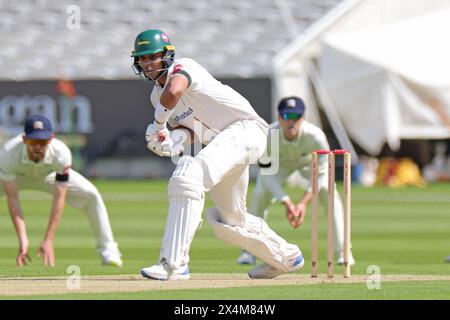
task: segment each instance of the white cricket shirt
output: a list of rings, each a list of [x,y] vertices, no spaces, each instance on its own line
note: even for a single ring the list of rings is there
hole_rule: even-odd
[[[70,150],[63,142],[57,139],[53,138],[48,145],[44,158],[40,162],[36,163],[28,158],[27,150],[22,138],[22,134],[21,134],[4,143],[6,144],[0,149],[0,180],[7,181],[11,181],[19,177],[34,179],[42,179],[52,172],[62,175],[67,174],[71,166],[72,159]]]
[[[204,144],[209,143],[212,137],[216,135],[233,123],[240,120],[256,120],[264,130],[269,126],[255,111],[248,101],[240,94],[230,87],[217,80],[204,68],[195,61],[188,58],[182,58],[175,61],[169,69],[166,84],[173,75],[184,75],[189,81],[189,86],[177,104],[171,117],[168,123],[173,127],[182,125],[194,131],[199,140]],[[154,106],[157,105],[164,89],[159,86],[154,86],[151,96],[151,101]]]
[[[260,166],[265,166],[272,165],[274,161],[278,161],[280,171],[291,173],[297,170],[303,174],[305,171],[310,173],[311,163],[311,155],[313,151],[320,149],[329,150],[329,145],[326,137],[323,131],[318,127],[306,121],[303,121],[298,136],[292,141],[286,140],[278,121],[270,125],[268,137],[267,149],[264,156],[259,159]],[[266,185],[271,186],[271,190],[275,197],[280,201],[287,196],[273,175],[260,175]],[[319,182],[323,183],[328,168],[327,161],[327,157],[319,156],[318,173]],[[278,139],[272,142],[272,136],[274,132],[278,132]],[[307,190],[311,191],[311,184],[310,177],[304,177],[309,179],[309,183]],[[271,145],[276,141],[278,142],[278,146]]]
[[[271,148],[276,153],[273,155],[279,158],[280,166],[289,170],[301,169],[311,165],[311,153],[316,150],[320,149],[325,150],[329,150],[329,145],[326,137],[323,131],[318,127],[306,121],[303,121],[298,135],[294,140],[290,141],[285,138],[281,128],[279,122],[276,122],[270,126],[268,137],[268,142],[270,142],[272,130],[279,130],[279,148]],[[326,157],[321,157],[321,164],[326,163]]]

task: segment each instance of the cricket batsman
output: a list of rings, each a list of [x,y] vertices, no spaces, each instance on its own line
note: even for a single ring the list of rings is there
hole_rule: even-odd
[[[292,227],[297,228],[303,223],[306,215],[306,208],[312,197],[311,188],[311,153],[317,149],[330,150],[324,131],[304,119],[305,106],[303,100],[297,97],[288,97],[281,100],[278,105],[278,122],[271,124],[268,136],[268,148],[272,153],[259,159],[258,163],[261,169],[270,168],[274,159],[278,162],[279,169],[273,174],[258,174],[256,185],[251,198],[249,213],[266,219],[269,205],[275,200],[285,207],[286,216]],[[343,204],[335,186],[334,212],[335,238],[335,250],[338,264],[343,264]],[[283,185],[291,174],[297,170],[306,181],[304,187],[305,191],[298,203],[290,198],[283,189]],[[319,198],[322,205],[327,207],[328,181],[327,161],[326,157],[319,157],[318,176]],[[243,250],[237,261],[240,264],[256,264],[255,256]],[[270,147],[272,136],[276,132],[278,136],[279,149]],[[349,260],[350,265],[354,265],[355,261],[351,253]]]
[[[248,272],[251,278],[270,278],[300,269],[304,263],[303,255],[297,245],[288,243],[271,229],[263,219],[247,213],[246,196],[249,178],[249,164],[253,162],[264,152],[267,132],[267,123],[259,117],[247,100],[234,90],[218,81],[194,60],[187,58],[175,59],[175,49],[166,33],[152,29],[141,32],[136,38],[132,55],[134,59],[133,70],[139,75],[152,81],[154,85],[151,96],[154,109],[154,122],[147,127],[146,138],[148,148],[158,155],[170,157],[180,154],[183,150],[183,143],[192,139],[191,132],[205,147],[195,157],[182,155],[169,181],[168,188],[169,208],[158,264],[140,270],[143,276],[150,279],[167,280],[189,280],[189,249],[196,231],[200,228],[206,192],[210,192],[215,207],[207,210],[206,218],[218,238],[252,253],[265,263]],[[169,132],[167,124],[176,130]]]
[[[28,250],[29,245],[24,217],[19,200],[19,191],[27,189],[42,191],[53,195],[52,206],[47,229],[38,250],[38,256],[42,257],[45,266],[55,267],[54,240],[58,226],[63,214],[63,210],[66,200],[72,207],[84,210],[97,240],[97,250],[104,265],[117,266],[122,266],[121,254],[114,239],[105,205],[98,191],[93,184],[77,172],[71,169],[72,156],[68,147],[61,141],[54,137],[50,120],[43,115],[31,115],[25,120],[24,133],[17,136],[6,142],[0,152],[0,179],[3,185],[0,189],[0,197],[6,195],[11,218],[19,240],[19,251],[16,261],[18,266],[27,265],[27,260],[31,261]]]

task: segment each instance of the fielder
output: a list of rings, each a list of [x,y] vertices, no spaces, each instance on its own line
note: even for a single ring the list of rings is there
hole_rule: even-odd
[[[55,259],[53,242],[59,222],[63,214],[63,210],[66,200],[72,206],[84,211],[97,239],[97,250],[104,265],[122,266],[121,255],[114,240],[107,212],[100,194],[92,184],[77,172],[71,169],[71,153],[67,146],[61,141],[54,137],[49,119],[41,115],[32,115],[27,118],[25,124],[25,134],[17,136],[6,142],[0,152],[0,179],[3,184],[3,189],[0,189],[0,197],[6,194],[10,215],[19,239],[19,253],[16,259],[17,266],[27,265],[27,260],[31,261],[28,252],[28,241],[24,216],[21,209],[19,199],[19,191],[24,189],[39,190],[53,195],[52,207],[47,230],[38,250],[38,256],[42,257],[45,266],[55,266]]]
[[[275,174],[258,174],[256,185],[250,203],[249,213],[267,219],[268,209],[273,199],[284,205],[287,217],[292,227],[297,228],[303,223],[306,213],[306,208],[312,197],[311,188],[311,153],[317,149],[330,150],[325,134],[321,129],[304,120],[305,105],[299,97],[290,97],[280,100],[278,107],[278,122],[272,123],[268,137],[268,149],[273,153],[258,160],[260,168],[269,168],[274,165],[273,161],[278,161],[279,168]],[[343,264],[343,205],[335,186],[334,214],[335,236],[335,251],[338,264]],[[305,193],[297,204],[285,193],[282,186],[290,175],[296,171],[308,182],[304,185]],[[327,163],[327,157],[320,157],[318,172],[319,199],[323,206],[327,207],[328,180]],[[237,261],[240,264],[256,264],[255,256],[243,250]],[[279,149],[271,147],[272,140],[271,136],[277,132]],[[351,254],[349,260],[351,265],[356,264]]]
[[[192,131],[201,143],[207,146],[194,157],[184,156],[179,159],[178,164],[169,181],[168,190],[169,205],[167,221],[162,241],[159,263],[140,271],[143,276],[150,279],[167,280],[182,280],[189,279],[189,249],[196,231],[201,225],[205,194],[208,190],[216,207],[207,210],[206,217],[217,237],[250,252],[266,263],[249,271],[250,278],[270,278],[300,269],[304,263],[303,255],[297,245],[288,243],[269,228],[264,220],[256,216],[247,214],[246,195],[249,177],[249,163],[254,162],[264,152],[267,130],[267,123],[259,117],[247,100],[231,88],[216,80],[205,69],[192,59],[185,58],[175,60],[175,49],[166,34],[159,30],[145,30],[136,37],[133,54],[134,62],[133,68],[138,75],[145,77],[155,84],[150,98],[155,107],[154,122],[148,126],[146,134],[147,145],[150,150],[161,156],[172,156],[177,155],[184,150],[182,142],[191,139]],[[167,122],[173,128],[178,128],[171,133],[167,128]]]

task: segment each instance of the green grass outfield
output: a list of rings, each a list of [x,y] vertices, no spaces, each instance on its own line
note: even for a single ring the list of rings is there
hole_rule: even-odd
[[[55,241],[57,266],[52,269],[43,267],[41,261],[34,256],[47,224],[50,207],[50,197],[42,193],[26,192],[21,194],[23,211],[25,215],[33,260],[30,265],[20,268],[16,267],[17,241],[8,213],[5,198],[0,205],[0,278],[31,277],[67,277],[66,268],[71,265],[79,265],[82,275],[137,275],[142,267],[156,263],[159,255],[160,242],[164,229],[167,208],[166,181],[94,181],[105,199],[115,236],[122,251],[125,265],[121,268],[102,267],[95,251],[95,241],[83,213],[67,206]],[[368,275],[367,267],[375,265],[381,269],[381,280],[384,274],[433,275],[450,275],[450,264],[444,262],[445,255],[450,255],[450,184],[440,184],[422,188],[391,189],[378,187],[366,189],[353,184],[352,197],[352,234],[353,252],[358,264],[351,270],[353,274]],[[381,282],[381,290],[368,290],[366,283],[338,284],[314,284],[228,288],[163,290],[123,293],[73,293],[65,295],[47,295],[29,296],[25,298],[74,299],[395,299],[450,299],[450,281],[412,281],[408,282]],[[202,229],[198,231],[191,248],[191,273],[229,273],[246,274],[249,266],[239,266],[235,262],[240,250],[215,238],[211,229],[204,220]],[[310,210],[303,226],[296,230],[291,228],[285,217],[283,208],[276,204],[271,206],[268,222],[275,231],[301,247],[307,262],[299,274],[308,274],[310,270]],[[326,240],[325,235],[326,221],[324,211],[321,215],[320,272],[325,273]],[[295,198],[304,192],[289,188],[290,195]],[[335,266],[335,274],[340,274],[343,268]],[[0,296],[0,299],[25,297]]]

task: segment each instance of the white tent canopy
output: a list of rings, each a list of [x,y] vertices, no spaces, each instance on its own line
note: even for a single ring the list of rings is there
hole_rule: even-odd
[[[377,155],[386,141],[392,149],[398,148],[401,139],[437,139],[450,137],[449,125],[450,121],[450,43],[447,39],[450,28],[450,8],[447,3],[440,1],[381,1],[375,2],[370,0],[345,2],[322,23],[322,28],[315,26],[316,31],[305,40],[305,36],[298,38],[296,50],[294,45],[287,49],[276,58],[275,66],[277,86],[276,99],[283,95],[292,94],[303,96],[314,111],[315,100],[308,88],[309,80],[307,64],[314,58],[318,61],[320,76],[326,91],[340,120],[349,136],[370,154]],[[312,111],[309,115],[310,120],[317,123],[317,118]],[[289,61],[290,67],[283,68],[283,61]],[[416,4],[415,10],[410,8]]]
[[[330,34],[325,37],[320,58],[320,71],[329,93],[335,104],[339,115],[350,136],[369,153],[378,154],[386,140],[392,149],[398,148],[401,138],[448,138],[450,133],[429,103],[438,100],[450,115],[450,44],[447,40],[450,29],[450,9],[395,24],[384,25],[353,32]]]

